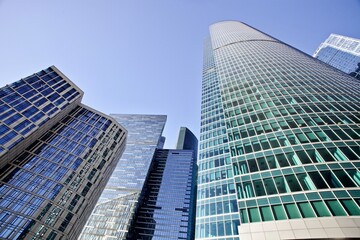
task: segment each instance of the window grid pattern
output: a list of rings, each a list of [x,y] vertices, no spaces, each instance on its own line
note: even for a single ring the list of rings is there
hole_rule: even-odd
[[[191,229],[193,221],[192,220],[191,204],[195,188],[195,181],[192,177],[196,175],[195,159],[191,150],[157,150],[155,154],[151,169],[149,173],[149,178],[146,183],[145,199],[140,205],[133,229],[134,234],[131,239],[143,239],[147,238],[162,239],[192,239],[194,234]]]
[[[198,172],[198,184],[195,239],[218,239],[239,240],[237,227],[240,221],[236,203],[235,186],[227,141],[223,107],[221,101],[221,97],[214,60],[212,53],[212,48],[210,40],[207,40],[204,56],[204,64],[202,88],[201,128],[199,149]]]
[[[200,239],[212,239],[219,229],[216,225],[219,221],[218,216],[226,209],[225,203],[217,205],[217,201],[234,186],[238,205],[235,209],[240,213],[242,223],[273,221],[285,219],[308,218],[331,216],[359,216],[360,158],[360,107],[359,82],[352,78],[260,32],[241,23],[228,21],[212,25],[210,29],[212,49],[205,45],[208,55],[204,57],[203,93],[199,167],[197,220],[199,233],[196,237]],[[228,154],[211,165],[212,156],[210,149],[217,149],[221,144],[207,132],[221,129],[211,123],[220,118],[226,130],[222,142],[228,150]],[[215,93],[218,98],[216,103],[221,106],[222,113],[215,117],[211,94]],[[215,183],[229,181],[229,187],[220,186]],[[213,84],[213,90],[206,85],[210,78]],[[227,169],[232,170],[233,177],[227,176]],[[212,63],[209,59],[212,53],[214,58]],[[200,222],[210,224],[200,226]],[[213,217],[207,220],[208,213]]]
[[[112,238],[125,239],[127,235],[136,210],[138,206],[138,201],[156,149],[159,143],[162,139],[161,135],[165,125],[167,116],[163,115],[148,115],[126,114],[110,114],[113,118],[128,130],[128,134],[126,148],[114,170],[98,201],[81,234],[79,239],[90,240],[102,239],[106,236],[111,236]]]
[[[0,217],[1,221],[0,232],[0,239],[58,239],[62,237],[72,238],[77,229],[82,227],[91,211],[91,199],[99,197],[94,188],[102,184],[104,177],[108,171],[114,157],[119,154],[120,147],[124,145],[126,133],[122,128],[107,118],[84,107],[78,107],[30,146],[21,154],[5,166],[6,171],[0,173]]]
[[[356,188],[360,187],[358,165],[360,140],[359,118],[359,84],[352,79],[331,69],[280,43],[272,41],[249,41],[236,43],[215,50],[215,58],[218,72],[231,157],[235,176],[242,176],[235,178],[238,199],[248,199],[270,195],[276,195],[301,191],[302,192],[333,188]],[[250,222],[275,220],[252,217],[264,210],[264,215],[277,212],[268,205],[265,209],[251,208],[240,206],[241,222]],[[345,214],[358,215],[358,201],[348,196],[354,207]],[[286,211],[295,212],[301,210],[298,204],[284,205]],[[313,203],[306,209],[316,211]],[[294,214],[298,217],[311,217],[308,215]],[[335,201],[330,204],[341,206],[340,202]],[[336,161],[348,163],[330,163]],[[305,167],[295,167],[303,164]],[[317,214],[312,217],[325,215]],[[338,75],[335,79],[334,74]]]
[[[80,91],[72,85],[51,67],[6,86],[0,89],[0,156],[20,142],[46,122],[50,118],[54,116],[77,98],[81,97]]]
[[[360,40],[339,35],[331,34],[325,42],[321,44],[314,54],[314,57],[360,80]]]

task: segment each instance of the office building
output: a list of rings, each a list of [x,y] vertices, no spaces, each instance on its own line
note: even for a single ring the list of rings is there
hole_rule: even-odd
[[[196,163],[197,139],[193,133],[185,127],[181,127],[178,140],[177,149],[158,149],[156,150],[148,178],[145,184],[143,194],[143,200],[141,203],[129,235],[127,239],[194,239],[195,233],[195,215],[196,193]]]
[[[210,37],[205,44],[202,90],[201,127],[200,139],[196,228],[196,239],[275,239],[360,238],[360,233],[360,174],[359,170],[360,164],[360,85],[357,80],[328,65],[323,63],[284,43],[245,24],[234,21],[223,21],[210,26]]]
[[[131,222],[132,222],[140,200],[141,200],[141,193],[156,149],[161,148],[164,143],[164,137],[161,136],[166,122],[166,115],[148,115],[126,114],[111,114],[111,116],[128,130],[128,135],[126,148],[121,158],[103,192],[79,239],[89,240],[90,239],[125,239],[128,233]]]
[[[360,40],[358,39],[348,37],[335,34],[331,34],[317,49],[313,56],[318,59],[356,78],[360,80]]]
[[[0,150],[0,239],[77,239],[83,227],[124,149],[126,140],[126,130],[112,118],[80,103],[84,93],[57,69],[53,66],[0,89]]]

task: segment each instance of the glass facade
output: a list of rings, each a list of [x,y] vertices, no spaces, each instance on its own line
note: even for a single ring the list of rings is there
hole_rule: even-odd
[[[141,194],[156,148],[163,144],[164,139],[161,135],[166,122],[166,116],[162,115],[147,115],[125,114],[112,114],[111,116],[128,130],[128,135],[126,149],[118,163],[98,202],[79,239],[104,239],[105,237],[117,239],[125,239],[138,204]]]
[[[50,120],[54,118],[58,115],[65,115],[70,109],[69,105],[76,106],[73,102],[79,102],[83,95],[82,91],[73,84],[59,71],[54,67],[50,67],[46,69],[4,87],[0,88],[0,158],[10,158],[9,150],[18,151],[15,147],[21,147],[21,142]],[[0,164],[1,168],[6,161]],[[42,128],[49,128],[49,125]]]
[[[23,144],[24,149],[11,159],[0,159],[4,165],[0,171],[0,239],[76,239],[94,207],[94,203],[98,198],[116,163],[113,159],[117,159],[124,149],[126,136],[126,130],[115,121],[107,116],[81,104],[76,104],[74,109],[67,114],[45,131],[37,121],[31,122],[35,126],[28,133],[35,131],[43,132],[39,138],[35,138],[31,135],[23,134],[16,129],[17,123],[32,119],[24,114],[31,106],[20,108],[12,107],[22,117],[7,122],[8,128],[25,138],[17,144]],[[55,85],[64,86],[73,84],[62,77],[56,78],[61,74],[54,66],[1,89],[11,95],[15,95],[11,90],[17,89],[22,102],[37,96],[47,102],[53,102],[53,109],[55,114],[68,104],[65,92],[71,90],[57,91]],[[30,79],[38,79],[35,81],[45,81],[44,73],[53,74],[54,83],[47,82],[47,88],[56,91],[49,95],[39,92],[39,88],[29,96],[23,97],[24,93],[14,86],[19,84],[25,88],[29,88]],[[42,113],[46,121],[44,125],[51,123],[52,114],[48,113],[41,107],[35,103],[36,108],[35,115]],[[10,102],[6,96],[2,96],[2,101],[6,103]],[[72,96],[76,97],[81,92],[74,90]],[[63,99],[62,104],[55,104],[59,99]],[[49,98],[54,94],[58,94],[58,98]],[[11,141],[17,141],[14,137]],[[3,145],[5,150],[7,145]]]
[[[233,21],[225,21],[210,26],[210,38],[205,44],[205,49],[202,92],[202,109],[199,160],[196,232],[196,239],[265,239],[270,234],[267,228],[271,228],[271,239],[294,238],[313,238],[321,232],[321,237],[360,237],[356,233],[347,231],[348,226],[340,226],[337,221],[350,221],[359,230],[360,224],[356,225],[360,215],[360,171],[360,138],[359,91],[360,85],[356,80],[261,32],[242,23]],[[334,236],[324,221],[334,221],[339,229]],[[317,232],[311,231],[307,228],[310,220],[318,222],[320,226]],[[302,227],[286,229],[292,225]]]
[[[157,149],[155,154],[147,181],[146,181],[143,193],[143,200],[137,212],[135,221],[131,228],[128,239],[194,239],[196,191],[196,171],[197,173],[196,161],[197,139],[191,131],[185,127],[181,127],[176,150]]]
[[[321,44],[314,54],[314,57],[354,77],[360,80],[360,40],[339,35],[335,34],[331,34],[325,42]]]

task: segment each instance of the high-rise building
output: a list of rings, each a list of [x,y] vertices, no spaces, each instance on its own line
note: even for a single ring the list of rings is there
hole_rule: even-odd
[[[148,178],[145,184],[143,194],[143,199],[137,212],[135,220],[128,238],[129,239],[194,239],[195,233],[195,215],[196,193],[196,173],[197,171],[196,164],[197,138],[188,128],[182,127],[179,134],[177,149],[157,149],[150,169]]]
[[[210,37],[205,44],[202,90],[201,128],[200,138],[196,230],[196,239],[302,239],[325,238],[360,238],[360,232],[360,112],[360,83],[355,79],[282,42],[247,25],[236,21],[223,21],[210,26]]]
[[[360,39],[357,39],[339,35],[335,34],[331,34],[318,48],[315,52],[313,56],[318,59],[356,78],[360,80]]]
[[[77,239],[83,227],[124,149],[126,140],[126,130],[112,118],[86,106],[80,103],[84,93],[57,69],[53,66],[39,72],[0,89],[0,229],[0,239]]]
[[[167,117],[164,115],[148,115],[126,114],[112,114],[111,116],[128,130],[128,135],[126,148],[102,194],[79,239],[125,239],[141,198],[141,193],[156,149],[161,148],[164,143],[164,139],[161,135],[163,131]]]

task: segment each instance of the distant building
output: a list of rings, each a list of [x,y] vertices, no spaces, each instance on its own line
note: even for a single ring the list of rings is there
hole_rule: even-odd
[[[191,150],[193,150],[195,159],[197,160],[198,146],[198,141],[196,137],[189,129],[185,127],[181,127],[179,133],[176,149]]]
[[[160,115],[121,114],[111,114],[112,117],[128,130],[128,135],[126,149],[116,167],[100,198],[79,239],[87,240],[90,239],[111,239],[125,239],[128,233],[129,227],[133,219],[141,198],[141,193],[155,153],[156,148],[162,148],[165,138],[161,136],[166,122],[166,115]]]
[[[56,68],[53,66],[0,89],[0,239],[77,239],[92,210],[124,149],[126,140],[126,130],[112,118],[80,103],[84,93]]]
[[[143,200],[138,211],[128,239],[194,239],[195,233],[195,216],[197,167],[196,163],[197,141],[196,136],[188,129],[183,126],[180,130],[178,142],[176,150],[158,149],[155,154],[148,178],[144,187]]]
[[[313,56],[318,59],[356,78],[360,80],[360,39],[357,39],[339,35],[335,34],[331,34],[319,47],[316,51]]]
[[[244,23],[233,21],[224,21],[210,25],[210,36],[205,42],[202,90],[200,142],[199,147],[196,225],[196,239],[238,240],[285,239],[360,239],[360,91],[360,82],[332,67],[319,61],[288,45]]]

